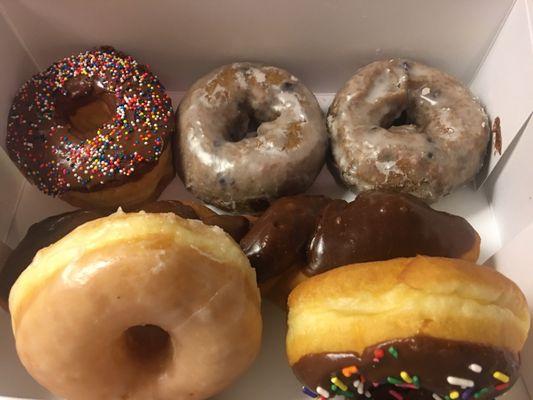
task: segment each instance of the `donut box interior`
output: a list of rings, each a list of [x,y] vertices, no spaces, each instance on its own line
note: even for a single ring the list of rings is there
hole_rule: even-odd
[[[183,93],[196,79],[215,67],[229,62],[251,60],[284,67],[297,76],[314,91],[325,111],[335,93],[357,68],[371,61],[396,56],[416,59],[459,77],[481,100],[493,121],[498,116],[501,121],[502,147],[500,155],[492,146],[487,166],[474,184],[456,191],[435,204],[435,208],[464,216],[476,229],[482,237],[480,262],[492,265],[520,285],[533,307],[533,168],[530,163],[533,146],[533,48],[532,0],[405,1],[383,0],[273,0],[266,2],[240,0],[164,1],[155,2],[94,0],[89,3],[64,0],[0,0],[0,264],[23,236],[30,225],[48,216],[73,209],[61,200],[43,195],[20,174],[4,152],[7,115],[13,97],[22,83],[57,59],[99,45],[112,45],[149,64],[169,91],[176,108]],[[215,399],[281,399],[294,400],[306,398],[287,364],[284,351],[285,313],[272,304],[263,302],[264,328],[262,352],[253,366],[241,379]],[[54,399],[25,372],[17,358],[8,314],[0,311],[0,398]],[[533,399],[533,341],[530,337],[522,354],[522,377],[504,398],[518,400]],[[309,192],[350,199],[354,196],[335,183],[325,167]],[[165,199],[192,199],[177,177],[161,196]]]

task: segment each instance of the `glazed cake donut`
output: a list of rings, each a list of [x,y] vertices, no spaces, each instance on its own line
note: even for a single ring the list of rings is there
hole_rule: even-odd
[[[31,263],[35,255],[39,250],[52,244],[86,222],[106,216],[112,213],[104,210],[77,210],[49,217],[30,226],[25,236],[7,258],[4,265],[0,270],[0,305],[6,309],[10,289],[23,270]],[[145,204],[141,208],[129,211],[143,211],[151,213],[173,213],[183,218],[201,220],[204,224],[218,226],[231,236],[237,242],[246,234],[250,226],[250,222],[245,216],[219,215],[199,203],[188,203],[175,200],[161,200]]]
[[[331,143],[331,169],[339,180],[355,192],[373,189],[383,189],[406,192],[429,201],[434,201],[473,179],[483,163],[490,137],[488,118],[483,108],[466,87],[452,77],[440,71],[416,62],[397,59],[373,62],[358,70],[337,94],[328,112],[327,122]]]
[[[261,336],[260,298],[253,269],[236,243],[218,227],[210,227],[198,221],[182,219],[174,214],[118,213],[85,223],[54,244],[38,252],[32,263],[21,275],[11,290],[9,304],[18,355],[24,366],[37,381],[57,395],[72,400],[114,399],[163,400],[206,399],[228,386],[251,364],[259,351]]]
[[[315,179],[324,162],[327,144],[327,135],[322,113],[314,96],[299,80],[288,72],[275,67],[248,63],[235,63],[218,68],[197,81],[189,90],[180,105],[177,115],[177,150],[178,172],[188,190],[204,201],[229,211],[258,211],[266,208],[271,200],[284,196],[305,191]]]
[[[148,200],[155,200],[174,176],[171,139],[174,130],[172,102],[160,82],[146,66],[140,64],[131,57],[109,47],[102,47],[60,60],[24,84],[15,97],[8,118],[6,146],[9,155],[24,175],[44,193],[57,196],[75,206],[86,208],[115,208],[121,206],[136,206]]]
[[[493,269],[458,260],[419,256],[415,258],[404,258],[345,266],[314,277],[299,285],[289,296],[287,352],[293,371],[305,386],[304,392],[315,398],[385,399],[396,400],[406,399],[433,400],[449,399],[480,400],[491,399],[507,391],[517,379],[520,361],[519,354],[528,335],[530,316],[524,295],[514,283]]]

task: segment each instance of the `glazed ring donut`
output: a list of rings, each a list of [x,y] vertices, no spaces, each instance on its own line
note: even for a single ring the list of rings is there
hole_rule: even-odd
[[[115,208],[121,206],[135,206],[151,199],[155,200],[174,176],[172,157],[171,136],[174,131],[171,100],[158,80],[147,68],[130,57],[107,46],[62,59],[24,84],[14,99],[8,118],[6,146],[9,156],[28,179],[46,194],[57,196],[75,206],[89,208]]]
[[[38,252],[33,262],[21,275],[11,290],[9,304],[18,355],[24,366],[37,381],[60,397],[79,400],[107,399],[162,400],[206,399],[229,385],[252,363],[260,348],[261,330],[260,299],[253,270],[237,244],[218,227],[210,227],[198,221],[182,219],[174,214],[153,214],[141,212],[131,214],[117,213],[82,225],[54,244]]]
[[[507,391],[519,376],[520,352],[528,335],[530,316],[524,295],[514,283],[493,269],[461,260],[419,256],[415,258],[404,258],[345,266],[311,278],[295,288],[289,298],[287,349],[289,361],[296,375],[307,387],[306,392],[313,397],[367,399],[414,399],[427,400],[450,399],[491,399]]]
[[[197,81],[189,90],[179,107],[177,121],[179,138],[177,142],[178,171],[186,187],[196,196],[208,203],[229,211],[257,211],[266,208],[270,201],[279,197],[304,191],[312,184],[324,162],[327,143],[327,135],[322,113],[314,96],[298,79],[286,71],[275,67],[248,63],[236,63],[218,68]]]
[[[331,142],[332,161],[330,165],[335,175],[347,186],[355,191],[383,189],[407,192],[428,201],[434,201],[473,179],[483,162],[490,136],[488,120],[483,108],[466,87],[447,74],[419,63],[397,59],[372,63],[360,69],[356,73],[337,94],[329,110],[327,121]]]

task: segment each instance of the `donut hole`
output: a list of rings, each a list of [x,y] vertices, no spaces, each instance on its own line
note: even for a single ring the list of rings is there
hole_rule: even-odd
[[[82,138],[94,136],[96,131],[112,121],[115,115],[116,104],[115,97],[110,93],[105,90],[100,82],[92,82],[87,79],[71,79],[65,86],[66,94],[59,96],[56,100],[56,108],[60,118],[67,124]]]
[[[111,95],[105,93],[94,96],[85,96],[76,100],[70,109],[67,117],[73,129],[85,135],[91,135],[106,124],[112,121],[115,115],[114,111],[115,107],[112,103]]]
[[[156,325],[147,324],[133,326],[129,328],[123,333],[123,337],[127,354],[132,360],[141,364],[145,367],[155,369],[162,369],[171,358],[173,352],[171,339],[167,331]]]
[[[410,125],[415,123],[415,121],[411,120],[406,110],[403,110],[398,117],[393,120],[391,124],[391,126],[395,126]]]
[[[245,103],[237,107],[241,110],[233,120],[230,120],[224,136],[225,140],[231,142],[237,142],[249,138],[253,138],[258,136],[258,130],[261,124],[273,121],[279,117],[279,114],[271,112],[267,110],[259,110],[252,108],[249,104]]]
[[[394,126],[416,125],[416,121],[412,118],[407,111],[407,109],[403,109],[402,111],[396,114],[396,116],[390,117],[385,117],[380,125],[383,129],[389,129]]]

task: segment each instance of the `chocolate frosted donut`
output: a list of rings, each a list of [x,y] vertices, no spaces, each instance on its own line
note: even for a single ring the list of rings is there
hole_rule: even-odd
[[[307,275],[314,275],[339,266],[370,261],[386,260],[398,257],[411,257],[419,254],[463,259],[475,262],[479,255],[480,237],[471,225],[462,217],[435,210],[422,201],[410,195],[390,192],[371,191],[360,193],[351,204],[341,200],[334,200],[323,209],[317,223],[308,248],[308,263],[304,270]]]
[[[44,193],[57,196],[76,206],[91,208],[115,208],[119,206],[135,206],[157,197],[174,176],[170,140],[174,129],[171,101],[160,82],[149,70],[131,57],[109,47],[102,47],[60,60],[24,84],[16,95],[9,113],[6,143],[8,154],[25,176]]]
[[[298,79],[286,71],[275,67],[248,63],[236,63],[219,68],[200,79],[190,88],[180,105],[177,116],[179,138],[177,142],[178,171],[185,185],[191,192],[204,201],[230,211],[256,211],[266,208],[270,201],[279,197],[304,191],[311,185],[324,163],[327,141],[327,135],[322,113],[314,96]]]
[[[240,242],[241,247],[249,259],[252,267],[256,270],[258,281],[262,282],[274,277],[293,266],[306,264],[306,251],[311,235],[315,228],[318,216],[323,207],[332,200],[322,196],[314,196],[300,195],[282,198],[275,201],[257,220]]]
[[[359,191],[374,189],[383,189],[406,192],[428,201],[434,201],[471,180],[480,168],[488,145],[490,134],[487,116],[483,108],[467,88],[458,81],[445,73],[419,63],[397,59],[373,62],[360,69],[337,94],[329,110],[327,124],[331,140],[332,168],[335,175],[352,190]]]
[[[287,345],[288,360],[298,378],[307,386],[306,393],[316,398],[395,400],[409,399],[430,400],[489,400],[507,391],[519,377],[520,353],[528,336],[530,317],[525,297],[517,285],[493,269],[473,264],[463,260],[420,256],[413,258],[399,258],[387,261],[354,264],[338,268],[308,279],[293,290],[289,298]]]
[[[474,228],[462,217],[435,210],[419,199],[408,194],[379,191],[362,192],[351,202],[319,196],[300,195],[278,199],[261,215],[240,242],[241,246],[257,273],[258,281],[262,283],[287,271],[301,275],[300,270],[309,277],[343,265],[371,261],[385,260],[397,257],[408,257],[420,254],[476,261],[479,255],[480,239]],[[305,276],[280,277],[288,282],[288,289],[293,288],[292,279],[297,283],[306,279]]]
[[[0,304],[7,308],[7,301],[11,287],[20,275],[32,261],[37,251],[54,243],[65,236],[79,226],[89,221],[110,215],[112,211],[92,210],[78,210],[49,217],[32,225],[16,248],[11,252],[4,265],[0,270]],[[190,219],[200,219],[204,224],[219,226],[237,242],[245,235],[249,228],[249,220],[241,216],[218,215],[200,204],[189,205],[175,200],[163,200],[149,203],[139,208],[126,210],[130,212],[144,211],[148,213],[173,213],[183,218]]]
[[[443,400],[451,396],[440,396],[436,393],[462,393],[465,400],[490,399],[492,395],[507,389],[518,377],[520,364],[518,354],[500,347],[462,341],[441,339],[422,335],[416,335],[405,339],[392,340],[365,348],[362,355],[352,352],[338,352],[310,354],[303,357],[292,367],[295,375],[308,386],[305,391],[312,396],[319,387],[330,392],[330,398],[337,394],[346,398],[364,399],[411,400]],[[508,383],[497,380],[490,374],[494,371],[505,371],[505,376],[510,378]],[[347,385],[348,391],[342,391],[337,386],[332,390],[332,377],[338,377],[335,381]],[[452,378],[451,382],[467,383],[464,392],[458,384],[450,384],[447,378]],[[370,389],[366,389],[361,377],[371,382]],[[431,382],[431,391],[421,385]],[[471,364],[466,360],[476,360]],[[381,382],[376,386],[371,384]]]

